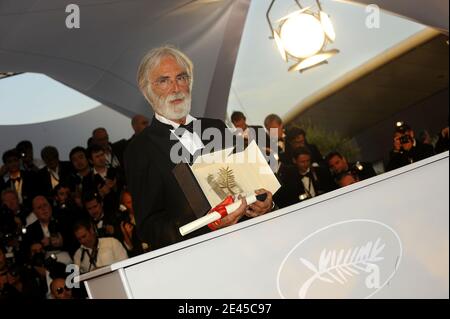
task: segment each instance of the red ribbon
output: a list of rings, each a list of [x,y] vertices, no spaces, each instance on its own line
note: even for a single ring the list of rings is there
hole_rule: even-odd
[[[208,212],[208,214],[209,214],[213,212],[217,212],[221,215],[221,219],[216,221],[209,224],[208,223],[208,227],[212,230],[217,230],[221,223],[221,220],[223,218],[228,215],[227,211],[226,210],[226,206],[232,204],[234,201],[232,196],[227,196],[222,202]]]

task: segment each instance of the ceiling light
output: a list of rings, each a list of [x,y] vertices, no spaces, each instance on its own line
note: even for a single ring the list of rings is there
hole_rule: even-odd
[[[274,4],[275,0],[272,0],[266,15],[272,33],[272,37],[275,41],[278,49],[284,61],[288,63],[291,59],[295,64],[289,68],[289,71],[302,71],[327,62],[326,60],[340,52],[336,49],[327,51],[326,46],[335,41],[336,35],[329,15],[323,11],[319,1],[316,0],[318,11],[313,11],[312,7],[307,7],[303,8],[298,0],[295,1],[299,7],[299,9],[275,21],[275,27],[270,20],[269,13]]]

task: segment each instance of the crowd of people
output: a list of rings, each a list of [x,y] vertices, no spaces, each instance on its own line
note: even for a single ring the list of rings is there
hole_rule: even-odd
[[[325,193],[366,179],[376,175],[372,163],[361,161],[349,162],[344,154],[341,154],[337,151],[332,151],[323,156],[317,146],[308,142],[305,130],[295,126],[285,129],[281,118],[275,114],[270,114],[265,118],[264,125],[265,132],[268,132],[267,139],[274,139],[278,147],[277,153],[278,165],[277,176],[282,186],[274,196],[274,200],[278,207],[282,208]],[[429,134],[421,133],[417,138],[414,131],[407,123],[398,122],[394,124],[392,146],[385,170],[389,171],[413,163],[449,149],[449,127],[443,128],[437,137],[437,141],[433,144]],[[248,144],[251,140],[263,144],[261,148],[267,152],[266,146],[271,142],[260,138],[256,132],[261,132],[262,127],[247,125],[245,115],[241,112],[235,111],[231,116],[232,123],[240,131],[240,135],[246,139]]]
[[[189,115],[190,106],[183,108],[184,113],[178,118],[168,104],[166,95],[170,98],[173,90],[173,104],[181,106],[190,95],[192,71],[189,60],[181,53],[168,47],[151,52],[144,58],[139,71],[139,87],[154,108],[155,116],[149,128],[149,120],[143,115],[134,116],[131,123],[135,133],[130,139],[111,143],[106,128],[95,128],[85,146],[76,146],[69,153],[69,161],[61,161],[56,146],[46,146],[41,151],[41,160],[34,158],[33,147],[31,141],[22,141],[2,155],[3,164],[0,169],[1,208],[0,213],[0,298],[65,299],[86,297],[85,290],[70,280],[70,271],[75,264],[80,274],[183,240],[176,229],[195,217],[171,172],[175,164],[169,160],[170,146],[169,131],[199,120],[206,128],[215,127],[221,132],[229,132],[221,121],[210,119],[196,119]],[[231,119],[237,134],[247,146],[254,139],[266,155],[272,155],[277,162],[275,173],[282,187],[273,195],[268,192],[266,200],[247,206],[244,201],[238,209],[239,213],[231,213],[217,223],[217,228],[232,225],[244,216],[251,218],[306,200],[376,175],[371,163],[361,161],[349,162],[344,154],[334,151],[323,156],[319,147],[308,142],[306,132],[298,127],[284,128],[281,118],[273,113],[265,118],[264,127],[247,125],[243,112],[233,112]],[[391,170],[449,149],[448,126],[442,130],[435,145],[416,137],[411,127],[404,123],[397,123],[393,137],[393,146],[386,169]],[[148,90],[148,86],[154,87],[155,92]],[[136,222],[134,204],[138,213]]]
[[[73,298],[85,296],[84,289],[66,280],[68,275],[67,266],[76,264],[80,274],[150,251],[150,245],[140,240],[136,233],[134,212],[131,195],[127,190],[123,168],[123,153],[128,143],[148,125],[149,121],[145,116],[137,115],[131,120],[135,134],[129,139],[111,143],[106,128],[96,128],[87,142],[87,147],[77,146],[70,151],[68,162],[60,160],[57,148],[53,146],[46,146],[41,151],[41,160],[34,158],[33,146],[30,141],[20,141],[14,149],[6,150],[2,155],[3,164],[0,169],[0,186],[1,198],[0,221],[0,298]]]

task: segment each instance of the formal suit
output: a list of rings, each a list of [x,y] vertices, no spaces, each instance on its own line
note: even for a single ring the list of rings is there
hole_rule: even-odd
[[[323,157],[320,152],[317,146],[314,144],[305,143],[305,148],[308,149],[311,155],[311,161],[312,163],[316,163],[320,166],[326,167]],[[283,163],[287,165],[292,165],[293,163],[292,158],[295,150],[288,144],[286,148],[286,152],[280,158],[282,162]]]
[[[26,234],[24,240],[24,242],[26,249],[29,249],[30,245],[34,243],[40,243],[44,238],[44,234],[39,220],[37,220],[26,228]],[[49,251],[54,250],[66,250],[65,247],[66,243],[64,239],[67,235],[64,229],[60,223],[56,219],[52,218],[49,224],[48,228],[51,234],[55,234],[60,233],[63,238],[63,247],[56,248],[49,245],[45,249]]]
[[[209,231],[207,226],[184,237],[179,234],[179,228],[197,218],[172,172],[177,163],[172,162],[170,155],[172,146],[180,146],[178,139],[170,140],[172,126],[161,122],[154,117],[150,126],[146,128],[130,142],[125,153],[125,169],[127,182],[132,195],[138,235],[144,242],[148,242],[154,250]],[[202,134],[208,128],[215,128],[222,132],[222,143],[224,143],[225,134],[231,134],[223,122],[219,120],[205,118],[200,120]],[[205,146],[211,141],[211,137],[201,140]]]
[[[361,162],[357,163],[350,163],[349,166],[351,171],[358,177],[359,181],[360,181],[373,177],[377,175],[374,169],[372,164],[368,162]]]
[[[47,165],[38,171],[39,195],[45,196],[49,198],[53,196],[53,189],[51,181],[51,176],[48,170]],[[73,168],[71,163],[66,161],[59,161],[58,167],[59,183],[63,182],[68,184],[70,187],[71,176],[73,173]]]
[[[280,172],[279,177],[282,187],[274,196],[274,202],[281,208],[295,204],[301,201],[300,196],[307,193],[300,174],[298,170],[294,165],[290,167],[286,167]],[[310,179],[311,183],[314,188],[315,196],[317,196],[336,189],[335,185],[328,170],[318,167],[312,167],[306,176]]]
[[[30,171],[24,171],[20,170],[20,178],[22,187],[21,190],[22,203],[29,211],[31,208],[31,203],[33,199],[38,193],[39,190],[38,185],[38,177],[37,173]],[[1,190],[10,188],[11,189],[15,189],[14,183],[7,177],[2,186],[1,184],[2,189]]]

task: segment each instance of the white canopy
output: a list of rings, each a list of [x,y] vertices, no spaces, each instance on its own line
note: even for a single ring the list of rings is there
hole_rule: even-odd
[[[225,118],[230,84],[244,24],[250,0],[79,0],[75,2],[80,8],[80,29],[67,29],[65,21],[68,14],[64,10],[73,0],[0,0],[0,72],[33,72],[45,74],[128,116],[138,113],[151,115],[150,109],[138,90],[135,79],[137,66],[144,53],[151,48],[166,43],[173,44],[185,51],[194,61],[196,70],[193,97],[193,115]],[[361,0],[352,2],[372,3],[425,24],[448,30],[448,1],[436,0],[423,1],[417,0]]]
[[[194,61],[196,73],[193,96],[193,114],[200,116],[204,115],[224,118],[229,86],[242,30],[250,0],[202,0],[198,1],[186,0],[79,0],[75,2],[80,8],[80,29],[70,29],[66,27],[66,6],[75,1],[68,0],[44,0],[40,1],[20,0],[0,0],[0,71],[43,73],[128,116],[138,113],[150,115],[150,108],[136,87],[136,71],[141,58],[147,50],[165,43],[177,46],[189,55]]]

